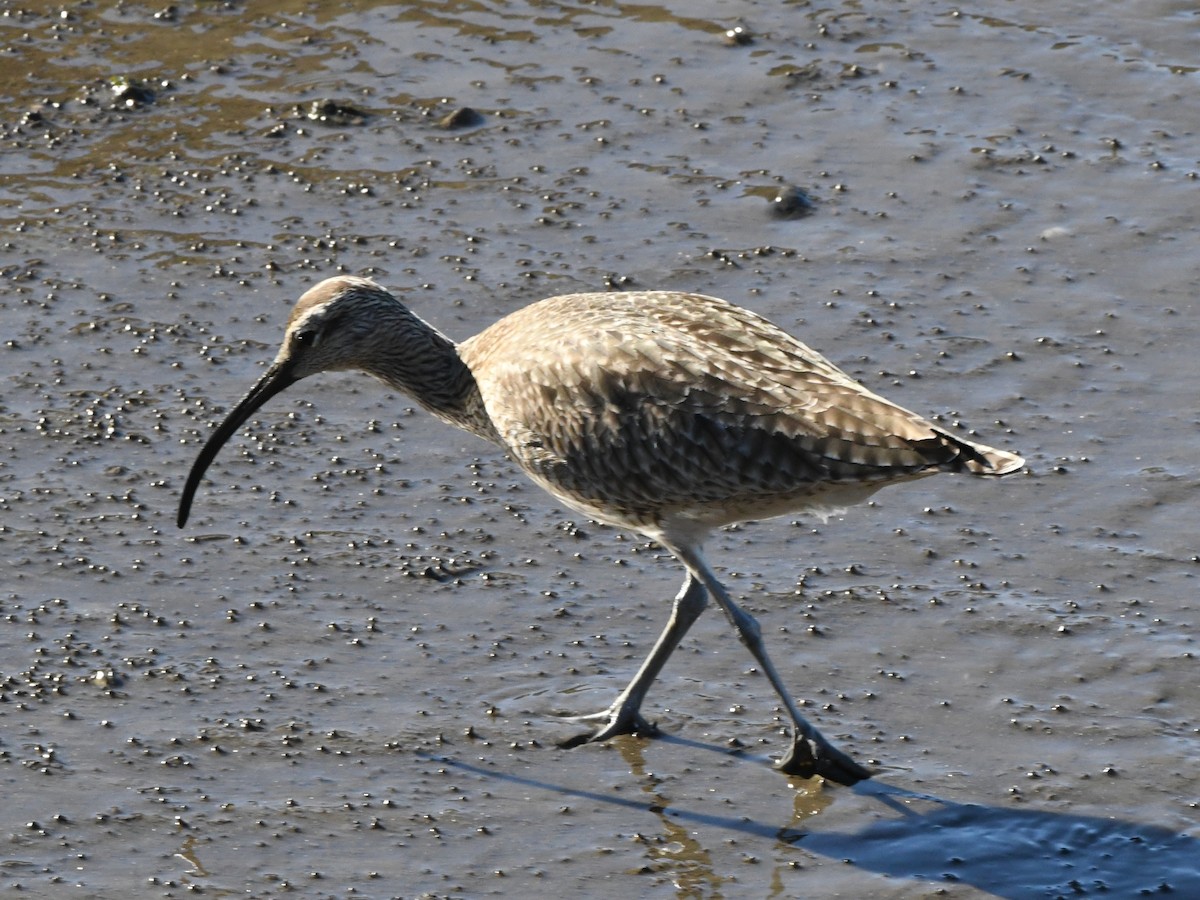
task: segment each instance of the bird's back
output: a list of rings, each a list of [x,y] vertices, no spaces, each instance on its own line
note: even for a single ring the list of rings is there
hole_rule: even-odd
[[[868,391],[807,346],[759,316],[716,298],[676,292],[566,294],[535,303],[510,315],[459,346],[460,355],[474,374],[488,416],[509,453],[544,487],[576,507],[604,520],[641,527],[680,517],[708,526],[807,509],[830,510],[856,502],[887,482],[944,470],[1001,475],[1021,468],[1020,457],[955,438],[920,417]]]

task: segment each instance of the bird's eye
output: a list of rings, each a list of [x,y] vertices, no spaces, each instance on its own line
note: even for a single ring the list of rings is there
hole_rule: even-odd
[[[298,345],[311,347],[316,345],[318,341],[319,333],[316,329],[306,329],[296,332],[293,336],[293,341]]]

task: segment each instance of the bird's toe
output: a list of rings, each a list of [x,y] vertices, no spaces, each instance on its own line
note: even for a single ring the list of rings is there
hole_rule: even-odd
[[[616,736],[625,734],[648,737],[658,734],[657,726],[647,721],[637,710],[627,711],[618,708],[603,711],[599,713],[572,717],[575,721],[597,721],[601,724],[596,728],[573,736],[559,742],[558,746],[565,749],[574,748],[586,743],[602,742]]]
[[[775,767],[787,774],[808,778],[819,775],[828,780],[847,787],[871,777],[875,773],[856,762],[846,754],[827,743],[800,738],[779,761]]]

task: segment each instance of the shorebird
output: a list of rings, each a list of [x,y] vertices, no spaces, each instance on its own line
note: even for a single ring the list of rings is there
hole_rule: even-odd
[[[196,489],[221,447],[263,403],[301,379],[331,370],[362,370],[415,401],[436,417],[497,445],[537,484],[567,506],[598,521],[639,532],[672,553],[687,571],[665,628],[631,681],[606,710],[579,718],[596,724],[563,746],[656,731],[640,712],[647,691],[711,597],[718,604],[774,689],[791,719],[791,745],[777,765],[787,773],[850,785],[873,774],[828,741],[802,715],[767,653],[758,623],[727,592],[702,554],[705,537],[722,525],[789,514],[829,515],[861,501],[885,485],[946,471],[999,477],[1022,469],[1022,457],[958,437],[869,391],[799,340],[752,312],[711,296],[671,291],[569,294],[541,300],[509,315],[473,337],[458,344],[408,310],[393,294],[369,279],[344,276],[325,280],[304,293],[291,312],[281,349],[261,378],[212,433],[191,468],[178,509],[178,526],[185,526]]]

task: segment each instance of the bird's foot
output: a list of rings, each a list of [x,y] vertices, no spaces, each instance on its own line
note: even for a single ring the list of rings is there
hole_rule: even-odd
[[[792,746],[775,766],[784,773],[807,778],[817,775],[841,785],[849,786],[870,777],[875,773],[857,763],[846,754],[829,744],[819,734],[814,737],[797,735]]]
[[[647,721],[638,710],[615,705],[598,713],[570,717],[572,721],[587,722],[592,721],[601,723],[598,728],[566,739],[558,743],[559,747],[566,749],[574,748],[586,743],[601,742],[616,736],[628,734],[645,737],[653,736],[659,732],[657,726]]]

